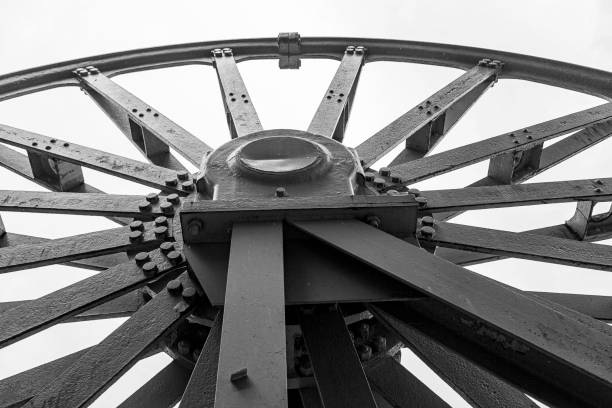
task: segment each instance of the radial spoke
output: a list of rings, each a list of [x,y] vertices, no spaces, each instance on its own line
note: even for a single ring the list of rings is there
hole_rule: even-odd
[[[327,306],[322,306],[312,311],[303,311],[300,323],[312,366],[320,397],[324,407],[376,407],[373,395],[343,317],[338,309]]]
[[[182,396],[179,408],[214,408],[215,398],[215,393],[219,356],[221,332],[222,312],[218,312],[212,327],[205,342],[204,346],[195,366],[186,388]]]
[[[379,392],[383,397],[395,407],[404,408],[450,408],[449,405],[392,357],[385,357],[369,363],[364,367],[369,381],[373,388]]]
[[[392,162],[398,164],[423,157],[428,152],[433,148],[497,78],[498,69],[477,65],[415,107],[401,116],[374,135],[359,145],[356,149],[365,167],[369,167],[402,142],[406,140],[406,150]]]
[[[576,201],[582,200],[603,201],[610,201],[612,197],[612,178],[604,179],[591,179],[556,182],[548,182],[519,185],[510,185],[475,187],[469,187],[458,189],[421,191],[420,195],[428,200],[423,211],[432,212],[440,212],[518,206]]]
[[[364,47],[359,47],[349,46],[346,50],[339,67],[326,92],[308,128],[308,132],[332,138],[338,141],[342,142],[349,117],[359,78],[364,59],[364,55],[365,51]]]
[[[287,403],[287,378],[283,254],[283,237],[282,224],[277,222],[257,224],[234,224],[232,232],[220,349],[215,397],[215,407],[249,407],[253,406],[278,407],[285,407]]]
[[[0,124],[0,141],[26,150],[39,156],[56,159],[63,162],[91,168],[106,173],[170,192],[185,193],[178,184],[177,172],[161,167],[138,161],[68,142]],[[193,189],[193,183],[188,183],[189,188]]]
[[[65,214],[98,216],[102,215],[119,216],[149,219],[164,215],[172,215],[180,201],[177,195],[169,195],[162,203],[156,193],[146,197],[130,195],[118,195],[99,193],[77,193],[53,192],[0,190],[0,210],[5,211],[31,212]]]
[[[134,251],[151,249],[159,244],[162,237],[157,237],[150,225],[145,231],[132,231],[126,227],[49,240],[39,244],[27,244],[10,247],[0,248],[0,273],[3,273],[76,260],[110,253],[123,252],[129,250]]]
[[[24,302],[0,315],[0,326],[4,328],[0,336],[0,347],[3,347],[89,309],[101,304],[145,284],[159,274],[168,272],[177,267],[170,263],[158,249],[148,254],[143,252],[144,260],[139,259],[138,266],[135,261],[121,264],[37,299]]]
[[[157,295],[117,329],[73,364],[53,382],[39,392],[26,406],[30,408],[40,408],[52,406],[66,408],[82,407],[91,401],[128,369],[153,345],[165,334],[184,319],[191,309],[181,296],[174,295],[164,290]],[[194,286],[185,273],[179,278],[183,287],[190,287]]]
[[[89,70],[77,70],[79,80],[84,88],[96,102],[115,123],[128,138],[155,164],[177,170],[184,170],[184,167],[169,153],[169,146],[194,165],[199,167],[206,153],[212,150],[208,145],[111,80],[92,66]]]
[[[254,106],[240,73],[233,56],[233,51],[229,48],[219,49],[213,50],[214,65],[216,70],[220,86],[228,124],[232,139],[263,130]]]
[[[50,383],[56,378],[65,370],[82,357],[89,349],[84,349],[42,365],[33,368],[10,377],[0,380],[0,408],[13,408],[22,406],[28,400],[40,390]]]
[[[607,325],[582,315],[567,315],[552,308],[537,298],[445,261],[401,240],[359,221],[311,221],[307,222],[293,222],[297,227],[368,264],[429,296],[431,301],[406,302],[404,307],[413,309],[436,321],[438,326],[446,335],[450,332],[480,346],[484,352],[493,352],[509,366],[504,375],[514,374],[513,380],[537,396],[569,404],[590,406],[612,401],[612,367],[608,347],[612,338],[612,330]]]
[[[373,313],[384,324],[399,335],[403,342],[422,359],[426,362],[429,367],[433,370],[471,405],[476,408],[487,408],[491,407],[508,408],[538,408],[535,404],[521,392],[471,362],[434,341],[414,328],[375,306],[369,306]]]
[[[421,234],[421,239],[432,242],[439,246],[476,251],[547,262],[610,271],[612,270],[612,246],[602,245],[533,234],[511,232],[470,226],[443,222],[439,222],[434,225],[435,233],[431,235]]]
[[[168,408],[173,406],[180,398],[189,378],[190,372],[187,368],[183,367],[179,361],[173,361],[158,373],[141,387],[133,393],[130,397],[120,404],[117,408]]]
[[[600,122],[608,120],[612,117],[612,104],[605,104],[596,107],[575,113],[505,134],[450,150],[424,158],[392,167],[392,175],[401,178],[403,183],[413,183],[470,165],[496,156],[515,151],[532,149],[545,141]]]

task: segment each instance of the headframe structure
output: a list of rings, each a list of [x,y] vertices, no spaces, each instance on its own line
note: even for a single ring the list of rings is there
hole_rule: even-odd
[[[10,211],[105,216],[119,224],[117,228],[53,240],[11,233],[0,224],[0,274],[59,263],[96,270],[97,274],[35,300],[0,303],[0,347],[7,346],[58,323],[129,316],[124,323],[98,344],[0,381],[0,407],[86,407],[140,359],[163,350],[175,360],[123,402],[120,407],[304,407],[448,407],[447,403],[398,362],[401,348],[407,346],[473,407],[538,407],[527,395],[554,407],[612,407],[612,312],[612,297],[522,291],[470,271],[465,266],[511,257],[612,271],[612,248],[592,242],[612,238],[612,213],[592,214],[596,203],[612,201],[612,178],[520,184],[612,135],[612,104],[608,103],[439,153],[429,154],[485,91],[502,79],[515,78],[572,90],[611,100],[612,74],[581,66],[500,51],[441,44],[360,38],[302,38],[298,33],[282,33],[276,38],[194,43],[110,54],[45,66],[0,76],[0,101],[65,85],[82,88],[144,155],[142,162],[26,130],[0,124],[0,165],[51,191],[43,192],[0,190],[0,211]],[[181,65],[209,65],[217,72],[231,140],[215,150],[111,79],[119,74]],[[363,65],[376,61],[408,62],[460,68],[466,72],[354,148],[344,145],[345,131]],[[280,69],[298,69],[303,58],[340,60],[340,64],[307,130],[263,128],[237,65],[241,61],[278,58]],[[518,233],[451,223],[450,219],[467,210],[576,201],[576,212],[560,224]],[[482,179],[461,189],[419,191],[410,185],[488,159],[490,168]],[[146,196],[107,194],[84,182],[83,166],[156,189]],[[406,146],[387,168],[371,167],[402,143]],[[200,170],[193,175],[176,159],[174,151]],[[25,149],[27,156],[6,146]]]

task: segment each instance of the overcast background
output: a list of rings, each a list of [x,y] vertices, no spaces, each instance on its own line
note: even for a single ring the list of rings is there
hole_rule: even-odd
[[[298,31],[303,36],[359,36],[450,43],[511,51],[612,70],[611,2],[602,1],[539,1],[517,2],[485,1],[327,1],[289,2],[226,1],[214,2],[178,1],[5,1],[0,2],[0,74],[89,55],[177,43],[251,37],[274,37],[281,31]],[[438,152],[602,103],[600,99],[542,85],[504,79],[491,88],[437,148]],[[0,103],[0,123],[18,127],[142,160],[139,153],[79,88],[60,88]],[[229,139],[214,69],[203,66],[190,66],[119,76],[115,80],[215,148]],[[372,63],[363,70],[345,143],[354,146],[462,73],[454,69],[394,63]],[[240,63],[239,67],[265,128],[306,128],[339,62],[303,60],[301,70],[279,70],[276,60]],[[125,319],[115,319],[60,325],[0,350],[0,379],[99,342]],[[506,260],[477,266],[471,269],[523,289],[612,295],[612,277],[604,272],[518,260]],[[516,231],[561,223],[573,214],[572,203],[470,212],[454,219],[458,222]],[[91,275],[91,271],[62,266],[54,266],[0,275],[0,302],[35,298]],[[1,213],[8,231],[53,238],[115,227],[108,219],[96,217]],[[609,152],[612,140],[608,140],[535,178],[529,182],[612,176]],[[114,407],[171,360],[163,354],[141,361],[93,404],[97,407]],[[418,188],[460,187],[486,175],[486,162],[421,183]],[[110,193],[145,194],[149,188],[83,169],[87,182]],[[403,362],[455,407],[469,406],[423,367],[419,360],[405,351]],[[0,189],[41,190],[39,186],[0,168]]]

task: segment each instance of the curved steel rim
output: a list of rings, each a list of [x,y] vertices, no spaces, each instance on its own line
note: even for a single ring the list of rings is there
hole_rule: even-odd
[[[553,60],[513,53],[481,48],[423,42],[347,37],[301,37],[301,58],[341,59],[347,45],[354,44],[367,47],[368,51],[365,62],[386,61],[419,63],[443,66],[467,70],[483,58],[498,59],[505,64],[499,78],[527,80],[588,94],[612,101],[612,73],[605,71]],[[109,76],[158,68],[193,64],[212,65],[211,51],[216,48],[232,47],[237,62],[262,59],[275,59],[279,57],[278,38],[260,38],[191,43],[142,49],[101,55],[58,63],[20,71],[0,76],[0,101],[22,95],[62,86],[79,86],[71,71],[79,67],[94,65]]]

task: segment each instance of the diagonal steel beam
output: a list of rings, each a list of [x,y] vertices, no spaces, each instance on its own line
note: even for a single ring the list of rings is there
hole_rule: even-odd
[[[232,49],[228,48],[216,49],[212,51],[213,61],[217,74],[219,82],[228,124],[232,139],[263,130],[258,116],[250,96],[244,83],[234,58]]]
[[[494,376],[458,354],[438,343],[409,325],[399,320],[378,307],[372,305],[368,307],[378,319],[391,330],[398,334],[404,343],[421,358],[425,361],[427,365],[473,407],[478,408],[496,407],[501,408],[537,408],[538,406],[522,393],[502,380]],[[393,376],[389,372],[387,381],[393,381]],[[401,387],[394,387],[396,393],[401,393]],[[394,372],[401,371],[401,365],[394,370]],[[396,364],[395,360],[388,359]]]
[[[138,259],[138,264],[133,261],[115,266],[90,277],[63,288],[37,299],[25,301],[6,311],[0,315],[0,325],[3,329],[0,335],[0,347],[4,347],[10,344],[63,321],[73,316],[125,294],[145,284],[159,274],[166,273],[180,267],[171,263],[158,249],[149,253],[142,253]]]
[[[346,50],[339,67],[332,80],[308,128],[308,132],[332,138],[337,141],[342,142],[356,91],[361,70],[364,61],[364,57],[366,50],[362,47],[349,46]]]
[[[608,120],[612,119],[612,104],[609,103],[561,117],[481,141],[473,143],[430,156],[391,167],[392,175],[401,179],[402,183],[413,183],[455,170],[499,155],[515,151],[531,149],[547,140]]]
[[[46,157],[52,158],[86,167],[172,193],[186,194],[179,182],[176,171],[105,152],[80,145],[5,125],[0,125],[0,141]]]
[[[368,379],[374,390],[378,391],[379,394],[394,407],[403,408],[450,408],[450,406],[402,365],[392,357],[389,356],[366,363],[364,367]]]
[[[180,398],[189,378],[190,370],[182,365],[179,361],[175,360],[170,363],[120,404],[116,408],[140,408],[144,407],[151,408],[168,408],[173,406]]]
[[[612,178],[604,178],[600,179],[591,179],[551,182],[534,183],[521,185],[507,185],[476,187],[467,187],[459,189],[421,191],[419,195],[427,199],[426,205],[421,208],[425,212],[442,212],[530,205],[566,202],[586,200],[597,201],[612,201]]]
[[[178,295],[163,290],[144,306],[129,319],[100,343],[92,348],[51,383],[37,393],[25,406],[29,408],[57,407],[72,408],[85,406],[115,381],[136,362],[145,353],[170,330],[178,324],[191,312],[192,308]],[[195,287],[185,273],[179,279],[183,287]]]
[[[233,225],[229,259],[224,311],[215,396],[215,407],[250,407],[254,406],[287,407],[287,375],[285,325],[285,309],[283,255],[283,237],[282,222],[270,222],[268,223],[239,223]]]
[[[365,167],[369,167],[402,142],[406,140],[406,149],[392,162],[395,165],[422,157],[436,145],[481,95],[495,82],[499,69],[479,65],[472,68],[421,103],[404,114],[359,145],[356,149]]]
[[[315,379],[323,407],[336,408],[357,406],[365,408],[376,408],[376,404],[369,384],[342,315],[337,308],[324,305],[313,310],[302,312],[300,322],[301,327],[313,370]]]
[[[212,327],[205,342],[204,346],[194,368],[188,383],[182,396],[179,408],[214,408],[215,402],[215,389],[216,385],[219,356],[221,332],[221,325],[223,317],[222,311],[218,312]]]
[[[132,231],[127,227],[108,230],[49,240],[39,244],[26,244],[9,247],[0,248],[0,273],[3,273],[59,263],[64,263],[75,260],[119,252],[145,250],[154,248],[161,242],[162,238],[157,236],[152,228],[144,231]]]
[[[612,271],[612,250],[610,246],[527,233],[519,233],[444,222],[437,222],[433,227],[435,231],[432,235],[424,232],[420,234],[420,239],[440,246],[526,259],[608,271]]]
[[[180,199],[177,194],[167,196],[161,199],[156,193],[147,196],[127,195],[117,195],[101,193],[78,193],[54,192],[0,190],[0,210],[5,211],[32,212],[96,216],[105,215],[116,215],[144,219],[152,219],[158,216],[174,214],[176,205],[180,204]]]
[[[123,88],[93,67],[88,69],[77,70],[77,76],[81,85],[100,107],[114,122],[125,135],[155,164],[181,171],[185,168],[169,153],[170,146],[196,167],[200,165],[203,158],[212,148],[202,141],[166,117],[154,108]]]
[[[543,400],[553,400],[561,405],[582,404],[586,406],[600,406],[612,403],[612,361],[608,348],[612,340],[612,329],[605,324],[582,315],[560,312],[538,298],[517,290],[445,261],[418,248],[359,221],[310,221],[306,222],[293,222],[298,228],[418,290],[429,297],[430,301],[408,302],[427,316],[438,321],[441,328],[472,344],[477,344],[485,353],[494,353],[498,361],[505,361],[505,375],[513,375],[511,380]]]

